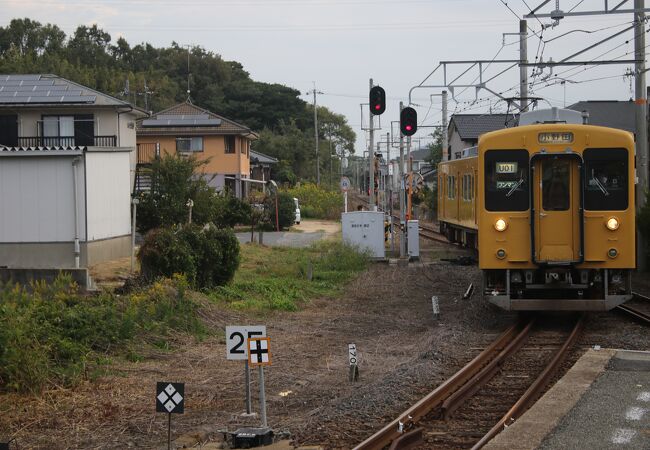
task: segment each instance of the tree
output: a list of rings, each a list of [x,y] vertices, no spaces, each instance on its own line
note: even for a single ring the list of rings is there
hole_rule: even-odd
[[[138,231],[143,233],[155,228],[165,227],[188,222],[189,214],[188,200],[193,200],[192,213],[192,222],[198,224],[205,224],[212,220],[216,207],[215,191],[210,187],[205,179],[199,175],[199,169],[207,162],[200,162],[193,158],[183,158],[177,155],[172,156],[166,154],[159,159],[154,160],[151,167],[152,191],[141,193],[137,217],[138,221],[137,226]]]

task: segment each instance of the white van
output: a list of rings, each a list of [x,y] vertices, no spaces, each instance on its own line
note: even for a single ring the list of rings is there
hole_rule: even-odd
[[[295,224],[300,224],[301,218],[301,214],[299,204],[299,202],[297,198],[293,198],[295,206]]]

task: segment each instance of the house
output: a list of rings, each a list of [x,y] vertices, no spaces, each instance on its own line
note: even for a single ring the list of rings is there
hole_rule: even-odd
[[[123,101],[54,75],[0,75],[0,207],[0,266],[6,270],[19,270],[83,268],[103,261],[130,255],[130,195],[135,165],[135,121],[147,114]]]
[[[246,183],[250,176],[250,152],[251,142],[259,137],[245,126],[192,104],[186,101],[159,112],[148,118],[138,121],[137,126],[137,141],[138,171],[135,190],[146,189],[149,184],[147,177],[147,166],[155,158],[163,154],[173,155],[177,154],[186,156],[193,155],[200,161],[207,162],[201,167],[210,185],[220,191],[227,190],[240,198],[246,195],[248,187]]]
[[[518,117],[511,114],[455,114],[451,116],[448,128],[449,144],[449,155],[443,155],[443,160],[456,159],[460,158],[464,149],[471,147],[477,146],[479,137],[482,134],[500,129],[516,126]]]
[[[278,159],[272,157],[256,151],[250,150],[250,178],[254,180],[265,182],[270,180],[271,167],[278,163]]]
[[[582,101],[569,106],[568,109],[581,112],[585,111],[589,113],[588,124],[621,129],[634,133],[636,132],[636,121],[635,123],[636,106],[633,101]]]

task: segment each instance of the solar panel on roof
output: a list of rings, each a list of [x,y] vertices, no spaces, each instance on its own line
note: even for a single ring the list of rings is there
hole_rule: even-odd
[[[199,126],[217,126],[221,125],[221,119],[171,119],[167,120],[163,119],[147,119],[142,121],[142,127],[153,127],[176,126],[188,127]]]
[[[0,76],[0,81],[5,80],[38,80],[42,79],[40,74],[26,75],[17,74],[19,75],[6,75]]]
[[[95,102],[96,96],[81,96],[83,95],[69,96],[59,94],[55,96],[27,96],[23,95],[9,96],[4,96],[0,95],[0,104],[26,104],[49,103],[90,103]]]
[[[198,119],[210,119],[209,114],[183,114],[179,115],[175,114],[160,114],[156,116],[156,118],[151,120],[175,120]]]
[[[51,85],[55,84],[53,80],[6,80],[4,81],[0,81],[0,85],[11,86],[20,86],[24,85],[26,86],[47,85]]]

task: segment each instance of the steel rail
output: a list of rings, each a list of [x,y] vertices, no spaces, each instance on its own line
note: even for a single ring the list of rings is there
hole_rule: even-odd
[[[379,450],[389,445],[403,434],[410,431],[420,419],[442,404],[446,398],[472,378],[490,361],[495,353],[500,351],[519,333],[518,331],[526,325],[521,323],[512,326],[469,363],[435,389],[404,412],[396,419],[355,447],[355,450]]]
[[[576,323],[572,331],[564,343],[544,370],[522,396],[488,433],[482,437],[480,441],[472,447],[472,450],[477,450],[481,448],[486,444],[503,429],[506,424],[509,425],[522,415],[536,400],[566,357],[568,351],[573,345],[584,327],[585,315],[582,314]]]
[[[617,309],[629,315],[638,320],[647,324],[650,324],[650,314],[647,314],[641,311],[627,305],[618,305]]]
[[[640,294],[636,292],[633,292],[632,294],[634,298],[635,299],[637,300],[650,301],[650,297]]]
[[[505,360],[520,348],[526,341],[534,324],[535,320],[533,318],[524,328],[504,349],[467,383],[455,392],[443,402],[442,408],[444,420],[447,420],[466,400],[470,398],[483,387],[497,374]]]

